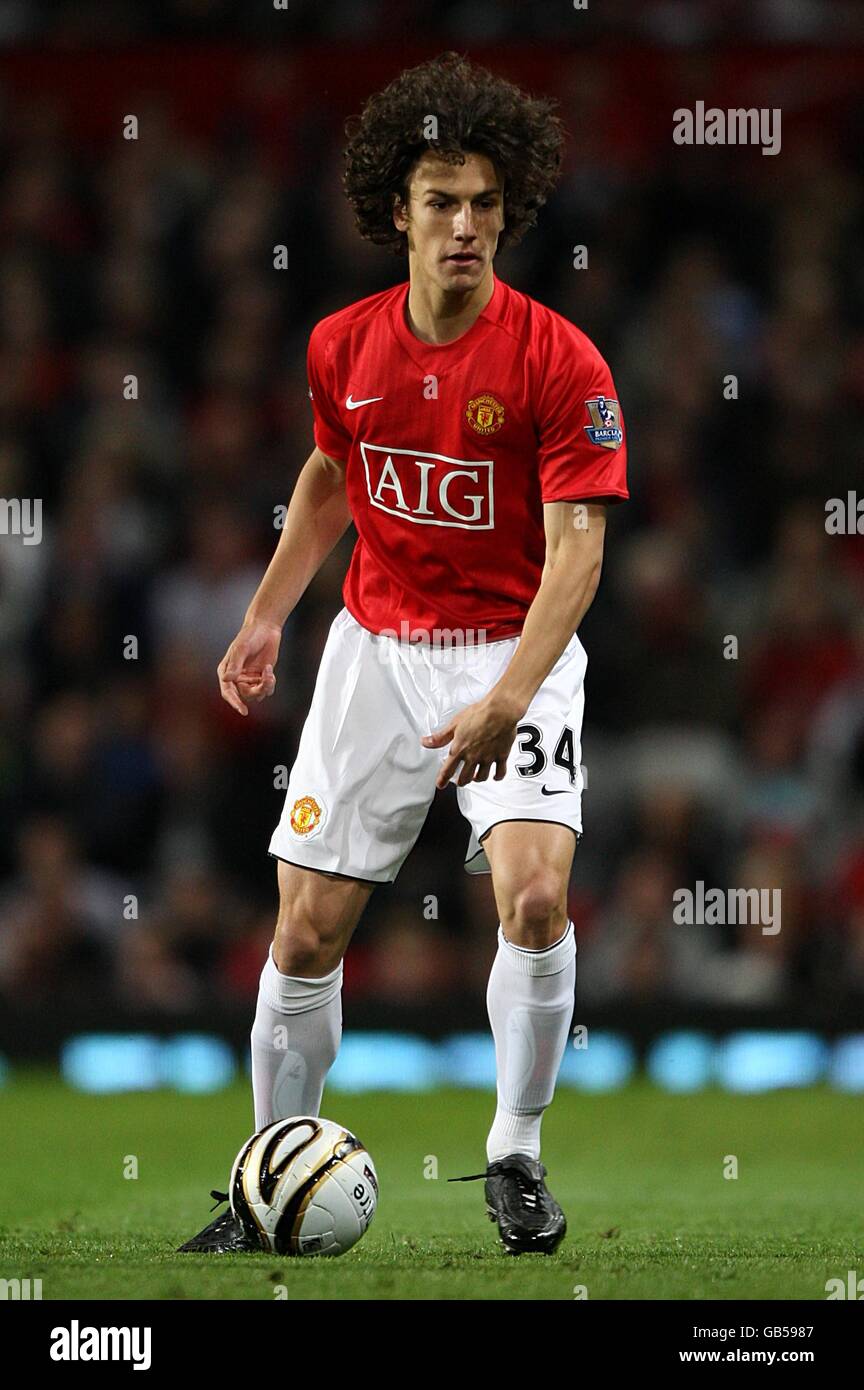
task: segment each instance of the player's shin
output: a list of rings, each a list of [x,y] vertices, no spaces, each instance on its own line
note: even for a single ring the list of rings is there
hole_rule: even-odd
[[[559,941],[540,951],[515,946],[505,938],[499,925],[498,950],[492,967],[487,992],[487,1006],[496,1049],[497,1079],[497,1109],[487,1141],[488,1162],[521,1152],[539,1160],[541,1115],[552,1099],[557,1076],[572,1021],[575,994],[576,948],[572,924],[568,922],[566,931]]]
[[[290,1115],[318,1115],[327,1074],[337,1054],[342,1032],[341,992],[343,967],[341,962],[331,973],[317,980],[284,975],[276,967],[271,950],[261,975],[256,1015],[251,1036],[252,1072],[256,1130]]]

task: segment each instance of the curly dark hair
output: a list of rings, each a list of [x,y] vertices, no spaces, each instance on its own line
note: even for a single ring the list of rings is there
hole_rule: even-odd
[[[447,52],[405,72],[368,99],[360,115],[348,119],[343,186],[354,211],[356,224],[363,237],[404,255],[408,237],[393,224],[394,201],[407,202],[407,187],[411,170],[424,154],[432,152],[450,164],[464,163],[465,153],[486,155],[504,178],[503,206],[505,225],[499,240],[499,250],[517,243],[536,222],[537,214],[560,178],[564,144],[564,129],[552,98],[535,97],[454,52]],[[437,118],[437,138],[431,140],[423,133],[431,115]]]

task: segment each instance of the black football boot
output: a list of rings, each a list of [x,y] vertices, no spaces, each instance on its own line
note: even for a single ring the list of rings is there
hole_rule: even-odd
[[[227,1210],[220,1214],[195,1236],[179,1247],[177,1253],[199,1253],[222,1254],[261,1251],[263,1247],[247,1234],[229,1206]],[[217,1205],[228,1201],[228,1194],[214,1190],[210,1192]]]
[[[467,1181],[485,1179],[486,1210],[490,1220],[498,1223],[500,1240],[507,1251],[513,1255],[530,1252],[552,1254],[566,1233],[566,1221],[563,1211],[547,1189],[544,1180],[547,1170],[539,1161],[521,1153],[515,1153],[489,1164],[485,1173],[449,1181]]]

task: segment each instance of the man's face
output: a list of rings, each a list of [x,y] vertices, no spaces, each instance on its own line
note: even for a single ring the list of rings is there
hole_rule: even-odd
[[[394,222],[398,229],[406,232],[415,267],[423,277],[445,291],[469,292],[478,286],[491,265],[503,225],[503,182],[488,157],[466,153],[464,164],[450,165],[430,153],[419,160],[410,177],[408,192],[408,208],[398,204],[394,211]]]

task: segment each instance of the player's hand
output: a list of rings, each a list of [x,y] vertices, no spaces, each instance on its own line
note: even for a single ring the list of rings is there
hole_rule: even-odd
[[[444,727],[421,739],[423,747],[440,749],[450,743],[450,749],[435,781],[439,790],[447,785],[459,764],[463,765],[456,782],[459,787],[474,781],[486,781],[494,765],[494,780],[500,780],[505,776],[507,759],[515,737],[519,714],[499,698],[488,696],[457,713]]]
[[[259,621],[243,625],[217,668],[220,691],[227,703],[241,715],[248,715],[247,701],[258,702],[272,695],[276,684],[275,671],[282,631],[278,625]]]

